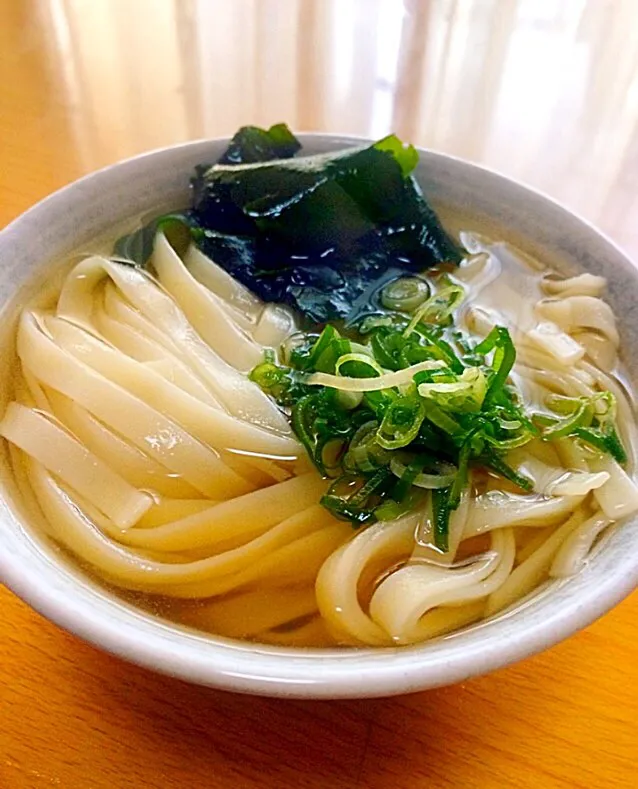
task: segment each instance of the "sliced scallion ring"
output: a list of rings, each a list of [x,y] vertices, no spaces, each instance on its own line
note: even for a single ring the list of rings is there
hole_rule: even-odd
[[[404,332],[404,337],[408,337],[412,333],[419,322],[430,322],[442,324],[448,319],[463,300],[465,293],[463,288],[457,285],[449,285],[436,293],[428,299],[418,308]]]
[[[355,377],[367,378],[381,376],[384,374],[384,370],[371,355],[358,352],[351,352],[340,356],[336,362],[335,367],[335,375],[339,377],[341,368],[346,364],[353,363],[364,366],[365,375]],[[368,374],[368,370],[373,374]]]
[[[457,470],[456,467],[443,461],[437,462],[437,473],[432,473],[420,472],[414,479],[412,483],[414,486],[429,489],[434,489],[445,488],[451,485],[455,478]],[[394,457],[390,463],[390,469],[397,477],[401,478],[405,472],[407,467],[405,463]]]
[[[383,288],[381,295],[381,302],[387,309],[405,312],[412,312],[424,302],[430,296],[430,289],[426,281],[417,277],[402,277],[391,282]]]

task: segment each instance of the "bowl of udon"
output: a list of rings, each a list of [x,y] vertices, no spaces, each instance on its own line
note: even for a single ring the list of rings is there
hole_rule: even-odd
[[[39,612],[84,639],[131,662],[202,685],[256,694],[327,698],[392,695],[457,682],[530,656],[585,627],[629,594],[638,582],[638,541],[633,343],[637,330],[638,273],[623,253],[595,229],[549,199],[490,171],[457,159],[404,144],[394,134],[376,142],[329,135],[294,135],[282,123],[267,130],[244,126],[232,139],[187,143],[136,157],[83,178],[36,205],[0,234],[2,321],[0,580]]]

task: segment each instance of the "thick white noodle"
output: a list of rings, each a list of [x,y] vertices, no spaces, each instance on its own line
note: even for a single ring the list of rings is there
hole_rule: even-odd
[[[605,278],[587,273],[584,273],[573,277],[564,279],[544,278],[541,283],[542,288],[548,295],[565,297],[574,296],[585,296],[600,297],[606,288],[606,282]]]
[[[582,524],[585,519],[582,508],[579,508],[541,544],[539,548],[514,569],[501,586],[491,593],[487,601],[485,612],[486,616],[490,616],[524,597],[542,581],[548,575],[553,559],[561,545],[572,532]]]
[[[608,474],[609,479],[605,484],[594,491],[595,498],[602,511],[612,520],[619,520],[632,514],[638,510],[638,487],[624,469],[612,458],[608,456],[592,458],[588,463],[595,472]]]
[[[482,494],[474,499],[465,528],[464,537],[467,538],[488,532],[492,530],[509,526],[542,527],[555,522],[570,515],[583,500],[585,496],[560,496],[547,498],[541,495],[513,494],[496,490]]]
[[[463,604],[484,598],[502,585],[511,572],[515,557],[515,542],[511,528],[493,531],[491,550],[475,558],[465,566],[456,568],[427,563],[408,564],[390,574],[376,589],[370,603],[370,614],[373,620],[387,631],[395,643],[408,643],[419,640],[419,624],[422,617],[435,607]]]
[[[58,315],[74,320],[75,316],[68,306],[69,302],[77,300],[77,290],[85,296],[88,282],[93,289],[106,277],[111,278],[131,305],[158,329],[167,334],[180,352],[183,359],[196,369],[212,388],[215,395],[231,414],[265,428],[290,436],[291,432],[288,422],[273,402],[257,387],[252,385],[241,372],[225,362],[197,333],[171,296],[156,285],[148,275],[133,267],[115,263],[107,259],[96,256],[81,262],[68,276],[60,296]],[[83,315],[86,311],[82,308],[79,313]]]
[[[409,554],[414,544],[414,535],[420,515],[412,514],[393,522],[380,522],[369,527],[344,546],[333,553],[322,566],[317,578],[316,589],[319,609],[331,629],[341,638],[354,643],[363,643],[373,645],[385,645],[393,643],[391,637],[382,626],[376,623],[362,607],[358,593],[360,578],[365,569],[372,563],[389,566]]]
[[[610,479],[610,474],[604,471],[593,473],[586,470],[580,470],[566,471],[564,465],[559,466],[547,463],[534,455],[530,450],[521,448],[509,453],[508,462],[516,471],[530,479],[534,484],[534,492],[546,496],[584,496],[591,491],[599,489]]]
[[[194,487],[137,447],[127,441],[93,416],[82,406],[56,391],[49,389],[46,394],[52,406],[52,413],[92,452],[113,468],[117,469],[134,487],[149,489],[163,496],[177,499],[192,498],[201,495]]]
[[[589,329],[594,329],[602,333],[617,347],[619,343],[619,338],[615,323],[614,314],[610,307],[601,299],[590,296],[569,296],[564,298],[543,300],[537,305],[536,310],[539,316],[556,324],[566,332],[570,333],[576,330]]]
[[[555,358],[562,365],[571,365],[581,360],[585,353],[585,348],[581,345],[568,334],[562,331],[553,323],[546,321],[540,323],[526,334],[527,340],[538,346],[544,352]]]
[[[567,538],[558,551],[552,563],[549,573],[550,577],[562,578],[574,575],[582,569],[594,543],[599,534],[609,526],[612,521],[608,517],[600,516],[588,520],[575,529]]]
[[[185,479],[204,494],[216,498],[228,498],[250,489],[248,482],[225,465],[219,458],[219,454],[189,434],[174,421],[148,406],[145,402],[91,369],[82,361],[59,347],[44,331],[36,315],[26,312],[21,317],[18,333],[18,353],[22,362],[33,371],[37,370],[40,381],[83,406],[98,419],[108,425],[136,446]]]
[[[0,425],[0,435],[12,442],[87,499],[121,529],[126,529],[135,524],[150,508],[153,502],[151,497],[131,485],[115,471],[88,450],[70,434],[44,414],[38,411],[13,402],[7,409]]]
[[[549,442],[536,439],[504,459],[533,482],[533,491],[523,495],[497,477],[474,470],[459,507],[451,513],[446,553],[435,548],[430,502],[395,521],[378,523],[356,532],[318,504],[328,485],[311,466],[282,411],[246,376],[270,348],[277,350],[296,333],[293,315],[284,307],[264,303],[191,244],[182,261],[162,232],[157,236],[152,263],[158,279],[135,267],[94,255],[75,266],[65,279],[55,309],[25,309],[19,321],[17,342],[20,370],[15,379],[15,399],[0,422],[0,434],[7,438],[15,483],[27,510],[46,532],[112,585],[172,601],[178,621],[227,635],[295,645],[316,642],[382,646],[416,643],[464,627],[513,605],[544,582],[573,575],[583,567],[602,532],[638,510],[638,487],[634,479],[637,450],[633,405],[614,374],[619,339],[611,309],[601,299],[603,279],[586,274],[562,281],[523,275],[523,285],[535,298],[524,297],[505,282],[508,252],[502,244],[474,258],[457,273],[474,298],[460,317],[476,335],[485,335],[495,324],[509,325],[518,352],[511,378],[531,410],[547,410],[549,394],[586,398],[608,389],[616,396],[618,432],[630,458],[625,467],[572,437]],[[378,378],[359,379],[317,373],[307,382],[357,393],[411,384],[415,373],[443,365],[437,361],[426,361],[397,372],[381,370]],[[517,302],[498,309],[493,292],[515,294]],[[370,354],[367,345],[352,343],[355,354]]]
[[[243,321],[243,328],[250,329],[255,326],[264,307],[263,303],[248,289],[205,255],[192,243],[187,249],[184,259],[184,264],[195,279],[212,292],[221,298],[241,316],[240,320]]]
[[[247,373],[263,360],[263,348],[248,335],[237,319],[236,310],[215,293],[202,285],[192,276],[171,245],[163,232],[159,232],[155,239],[152,263],[160,282],[173,297],[182,310],[186,318],[203,339],[229,364]]]
[[[184,390],[205,403],[220,408],[221,404],[199,377],[172,352],[138,330],[113,318],[98,308],[95,317],[95,324],[102,338],[130,358],[146,365]]]
[[[252,423],[237,419],[216,407],[203,402],[158,372],[152,367],[129,358],[85,331],[61,319],[49,317],[45,319],[45,327],[59,348],[81,360],[89,367],[159,411],[163,413],[168,413],[191,433],[219,451],[226,449],[250,450],[271,455],[294,456],[298,448],[295,440],[260,428]]]

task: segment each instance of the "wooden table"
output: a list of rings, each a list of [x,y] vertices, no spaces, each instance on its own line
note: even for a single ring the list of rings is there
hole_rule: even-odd
[[[337,131],[379,137],[392,129],[411,141],[485,163],[550,193],[596,223],[638,256],[638,4],[633,0],[422,0],[192,0],[0,0],[0,224],[6,223],[47,193],[91,170],[143,150],[194,138],[232,133],[240,124],[288,121],[294,129]],[[319,703],[265,700],[200,689],[135,668],[95,650],[47,623],[6,590],[0,591],[0,785],[4,789],[79,789],[245,787],[480,787],[589,788],[638,787],[638,598],[636,594],[595,625],[541,656],[464,685],[394,699]]]

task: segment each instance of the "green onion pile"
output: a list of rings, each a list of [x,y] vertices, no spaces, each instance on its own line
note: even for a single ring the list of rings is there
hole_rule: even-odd
[[[589,398],[550,397],[545,413],[530,413],[509,378],[517,352],[507,329],[498,325],[480,342],[456,325],[454,315],[464,296],[464,290],[442,274],[433,293],[433,284],[417,277],[398,280],[385,287],[380,299],[386,311],[364,318],[358,325],[340,330],[329,324],[320,332],[294,336],[294,346],[282,350],[281,363],[272,350],[249,376],[289,414],[294,431],[321,474],[335,480],[320,502],[338,518],[348,520],[356,527],[394,519],[429,502],[435,547],[447,551],[450,513],[457,508],[469,483],[469,469],[479,466],[503,477],[524,491],[532,491],[534,483],[507,463],[506,453],[537,438],[549,441],[567,437],[575,438],[622,463],[627,459],[615,426],[615,399],[608,391]]]

